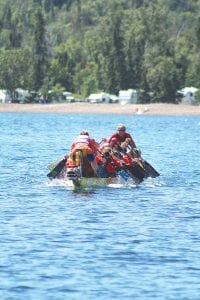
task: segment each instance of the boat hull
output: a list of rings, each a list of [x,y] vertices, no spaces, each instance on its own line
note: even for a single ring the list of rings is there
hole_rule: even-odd
[[[99,188],[107,186],[107,185],[117,183],[117,178],[104,178],[90,177],[92,178],[80,177],[82,178],[70,179],[72,181],[74,189],[80,189],[95,188],[99,187]]]

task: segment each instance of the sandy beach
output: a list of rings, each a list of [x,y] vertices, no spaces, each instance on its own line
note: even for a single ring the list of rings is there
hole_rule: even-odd
[[[42,104],[9,104],[0,104],[0,112],[21,112],[25,113],[29,112],[38,113],[55,113],[78,114],[110,114],[145,115],[200,115],[200,105],[197,106],[184,104],[165,104],[161,103],[153,104],[128,104],[124,105],[118,104],[100,104],[80,103],[76,103]]]

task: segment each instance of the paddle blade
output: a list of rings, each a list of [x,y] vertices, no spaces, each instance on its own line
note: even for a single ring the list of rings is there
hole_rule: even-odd
[[[59,164],[62,159],[57,159],[57,160],[48,165],[49,172],[50,171],[52,171],[58,164],[58,162]]]
[[[59,175],[63,169],[67,160],[67,158],[63,158],[56,166],[53,170],[48,173],[47,176],[51,179],[53,179],[59,176]]]
[[[126,170],[127,170],[131,178],[132,177],[136,182],[137,183],[139,183],[143,181],[146,176],[145,170],[144,169],[140,164],[136,163],[131,166],[126,166]]]
[[[145,171],[146,171],[147,177],[151,177],[154,178],[160,176],[160,174],[152,167],[150,163],[149,163],[145,160],[143,163]]]

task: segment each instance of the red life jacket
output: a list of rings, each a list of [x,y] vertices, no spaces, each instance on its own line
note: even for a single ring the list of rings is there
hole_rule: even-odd
[[[123,155],[122,160],[126,163],[124,164],[131,165],[132,165],[133,161],[133,159],[127,155]]]

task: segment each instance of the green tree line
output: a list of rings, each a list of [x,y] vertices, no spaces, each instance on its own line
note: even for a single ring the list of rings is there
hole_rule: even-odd
[[[200,89],[200,0],[25,0],[0,0],[0,89],[8,89],[13,95],[16,88],[21,88],[31,91],[40,92],[43,96],[47,95],[48,90],[54,90],[58,93],[65,90],[85,97],[92,92],[104,91],[109,93],[116,94],[122,89],[134,88],[140,91],[140,102],[176,102],[176,92],[185,86],[194,86]]]

